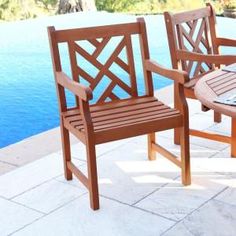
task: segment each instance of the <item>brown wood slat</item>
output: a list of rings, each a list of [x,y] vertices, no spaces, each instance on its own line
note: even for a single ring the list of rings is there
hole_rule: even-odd
[[[98,47],[100,43],[96,38],[94,38],[86,40],[89,41],[94,47]]]
[[[234,76],[230,77],[232,78],[225,79],[220,82],[222,83],[213,84],[213,86],[211,86],[212,89],[217,91],[218,90],[224,88],[224,87],[229,85],[232,84],[232,85],[235,84],[236,86],[236,77]]]
[[[133,52],[132,44],[131,35],[125,35],[126,47],[127,58],[129,66],[129,72],[131,84],[131,89],[132,87],[131,94],[132,96],[137,97],[137,86],[136,77],[135,68]]]
[[[154,110],[147,112],[144,110],[142,110],[142,113],[134,112],[130,112],[129,114],[125,113],[118,114],[114,115],[106,116],[104,117],[102,116],[95,118],[92,119],[95,128],[100,125],[107,124],[105,125],[113,124],[116,122],[121,122],[132,121],[136,119],[144,119],[142,118],[148,119],[153,116],[160,115],[160,116],[164,115],[168,115],[171,112],[178,114],[179,114],[179,112],[175,110],[170,110],[170,108],[161,108],[163,109],[155,110]],[[82,120],[77,119],[77,120],[70,121],[70,124],[74,126],[79,126],[83,125]]]
[[[111,92],[109,96],[110,99],[112,100],[116,100],[120,99],[117,95],[112,92]]]
[[[181,167],[182,163],[181,162],[178,158],[178,157],[173,154],[159,145],[155,143],[153,143],[152,146],[152,148],[162,155],[164,156],[178,166]]]
[[[216,93],[218,96],[227,92],[236,88],[236,86],[235,82],[233,82],[225,86],[220,89],[217,90]]]
[[[196,27],[198,23],[198,20],[192,20],[194,21],[189,22],[191,21],[186,22],[186,23],[190,29],[190,33],[189,33],[191,37],[193,37]]]
[[[109,97],[112,92],[112,91],[116,85],[114,82],[111,82],[104,92],[103,92],[96,103],[104,103],[107,97]]]
[[[129,132],[127,132],[127,126],[111,127],[113,128],[108,129],[100,130],[98,134],[96,136],[96,143],[105,143],[103,142],[118,140],[122,138],[126,138],[144,134],[168,129],[176,127],[179,127],[182,123],[182,117],[180,116],[175,116],[170,118],[168,117],[164,118],[166,119],[162,119],[156,120],[156,119],[145,122],[147,123],[141,122],[139,122],[129,125]]]
[[[127,127],[130,125],[138,123],[142,123],[144,124],[147,122],[152,121],[159,120],[164,118],[165,119],[168,117],[175,117],[180,116],[179,112],[173,111],[169,112],[168,112],[160,114],[153,115],[149,117],[138,117],[134,119],[127,120],[123,120],[106,124],[106,122],[102,123],[98,125],[95,122],[94,126],[94,130],[96,131],[100,130],[104,130],[108,128],[117,127],[122,127],[126,126]],[[78,128],[81,129],[81,126]]]
[[[125,34],[123,33],[130,34],[136,34],[140,33],[140,28],[138,24],[136,23],[129,23],[127,24],[119,24],[113,25],[112,29],[112,31],[110,26],[91,27],[87,28],[81,28],[65,30],[58,30],[52,33],[56,36],[55,37],[57,42],[59,43],[68,41],[68,37],[71,40],[75,41],[80,40],[85,40],[97,38],[102,38],[112,36],[110,37],[121,36]]]
[[[92,115],[93,117],[109,115],[110,114],[119,114],[119,113],[132,111],[139,110],[145,110],[149,108],[158,107],[162,105],[162,103],[158,101],[151,101],[153,102],[135,104],[124,106],[115,107],[111,109],[99,110],[98,109],[94,115],[94,113],[92,110]]]
[[[112,119],[115,117],[119,117],[126,116],[134,114],[138,114],[142,113],[147,112],[159,111],[163,109],[169,109],[169,107],[161,104],[160,102],[151,102],[153,103],[145,104],[141,104],[125,107],[118,108],[116,109],[101,111],[91,113],[93,120],[93,121],[97,121],[97,118],[102,119]],[[67,120],[70,122],[77,121],[81,120],[80,115],[79,113],[72,116],[67,117]]]
[[[173,22],[174,24],[178,24],[188,21],[186,22],[193,20],[199,19],[207,16],[208,17],[209,17],[211,13],[210,13],[209,9],[205,8],[201,8],[203,9],[191,10],[193,11],[184,12],[184,14],[182,13],[178,13],[174,15],[173,16]]]
[[[101,42],[100,41],[92,55],[93,57],[97,58],[100,54],[111,38],[112,37],[107,37],[103,38],[103,40]],[[96,41],[98,42],[97,39]]]
[[[212,83],[209,85],[209,83],[206,84],[208,84],[211,89],[217,89],[220,85],[222,88],[222,84],[223,85],[230,82],[234,81],[235,84],[236,80],[236,75],[232,73],[233,74],[227,73],[230,75],[226,77],[225,75],[222,79],[222,76],[221,79],[218,79],[217,77],[216,82]]]
[[[218,82],[216,81],[221,81],[221,80],[230,76],[231,76],[231,73],[228,73],[224,71],[219,71],[219,72],[216,77],[214,77],[206,81],[206,82],[209,86],[213,86],[211,85]]]
[[[112,73],[109,69],[113,63],[114,61],[118,56],[125,46],[125,39],[123,38],[120,42],[116,48],[112,53],[104,65],[97,61],[100,65],[99,68],[100,70],[98,74],[95,79],[95,82],[94,87],[96,87],[98,83],[99,83],[101,79],[105,74],[111,78],[112,80],[113,78],[108,75]],[[124,89],[121,81],[123,81],[119,79],[116,81],[117,85],[118,85]],[[127,90],[131,89],[127,86],[123,86],[129,89],[127,89]],[[114,80],[113,82],[115,82]]]
[[[162,116],[176,115],[180,113],[177,111],[169,111],[169,109],[167,109],[160,113],[158,112],[149,112],[146,114],[140,114],[125,116],[121,117],[113,118],[113,120],[108,120],[110,119],[98,121],[94,122],[95,128],[95,129],[101,127],[99,126],[108,125],[117,126],[125,124],[135,123],[139,121],[144,121],[151,120],[155,118],[164,117]]]
[[[98,74],[94,80],[93,84],[91,86],[92,91],[97,85],[100,81],[104,75],[106,75],[115,83],[129,94],[131,94],[131,88],[124,82],[122,80],[109,70],[109,69],[112,64],[124,47],[125,46],[125,42],[124,38],[123,38],[117,47],[113,52],[107,61],[104,65],[102,64],[92,56],[86,51],[77,44],[75,44],[75,50],[88,61],[94,66],[98,68],[99,69],[99,73]]]
[[[207,80],[207,84],[212,91],[219,96],[220,95],[229,91],[236,88],[236,77],[235,73],[229,73],[229,72],[226,74],[224,74],[208,80],[211,82],[208,82]],[[228,77],[227,75],[228,73]],[[214,80],[215,78],[215,82]]]
[[[78,65],[77,66],[77,72],[78,76],[84,77],[82,78],[84,79],[91,84],[95,83],[94,82],[94,78],[91,76],[86,72]]]
[[[159,103],[160,103],[155,97],[151,97],[143,96],[144,97],[135,98],[131,98],[125,99],[118,101],[114,101],[110,102],[100,105],[95,104],[95,105],[90,106],[90,112],[92,113],[98,111],[103,111],[111,109],[116,109],[122,107],[127,107],[127,110],[129,106],[131,106],[140,104],[143,106],[145,106],[145,104],[156,101]],[[80,113],[78,109],[79,108],[74,108],[62,113],[63,115],[63,117],[67,117],[73,115],[79,114]]]
[[[70,161],[67,162],[68,167],[76,176],[85,186],[86,187],[88,188],[89,187],[89,183],[88,179],[75,165]]]
[[[129,65],[126,64],[121,58],[117,57],[114,62],[118,64],[121,68],[129,74]]]

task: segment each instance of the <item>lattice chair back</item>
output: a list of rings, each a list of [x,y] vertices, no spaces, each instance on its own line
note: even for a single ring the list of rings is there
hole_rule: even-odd
[[[170,49],[171,52],[172,66],[177,69],[181,69],[187,71],[190,78],[196,78],[216,68],[210,63],[201,62],[197,62],[186,59],[181,58],[181,61],[178,55],[178,51],[184,50],[197,53],[208,54],[219,53],[218,48],[214,47],[213,41],[216,37],[215,26],[215,16],[213,8],[209,5],[208,7],[187,12],[179,13],[173,15],[170,13],[165,13],[165,18]]]
[[[135,70],[135,65],[134,50],[140,50],[139,45],[137,49],[136,47],[140,43],[134,44],[135,49],[132,46],[132,42],[138,39],[137,34],[143,41],[143,35],[140,29],[140,22],[132,23],[119,25],[119,24],[107,26],[94,27],[56,31],[55,38],[57,44],[66,43],[67,45],[72,77],[74,81],[78,81],[82,84],[84,84],[92,89],[94,96],[92,103],[96,104],[100,104],[111,101],[138,96],[137,82]],[[59,71],[62,69],[61,66],[62,58],[61,58],[58,49],[58,58],[54,58],[54,61],[59,61],[55,64],[60,64]],[[148,84],[152,83],[151,75],[150,73],[144,77],[149,80]],[[146,42],[144,51],[148,51],[148,46]],[[140,53],[135,53],[136,56],[137,54],[141,60]],[[54,47],[54,52],[57,51]]]

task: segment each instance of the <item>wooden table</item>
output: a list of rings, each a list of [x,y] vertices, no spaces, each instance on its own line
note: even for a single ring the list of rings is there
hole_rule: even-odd
[[[193,135],[214,140],[229,143],[231,144],[231,156],[236,158],[236,106],[225,105],[214,102],[214,99],[220,96],[229,94],[234,93],[236,94],[236,73],[232,72],[229,72],[221,70],[217,70],[204,76],[196,83],[195,89],[195,94],[197,98],[201,103],[207,107],[230,117],[231,117],[231,137],[227,136],[199,131],[193,131]]]

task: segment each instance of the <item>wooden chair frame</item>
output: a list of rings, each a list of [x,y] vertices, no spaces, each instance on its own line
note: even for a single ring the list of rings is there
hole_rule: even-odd
[[[90,205],[93,210],[99,209],[99,204],[98,183],[95,146],[98,144],[140,135],[148,134],[148,156],[149,160],[154,160],[156,151],[162,154],[182,169],[182,181],[184,185],[190,184],[189,130],[188,127],[188,109],[186,100],[184,94],[184,83],[188,80],[187,73],[175,70],[169,70],[150,60],[146,30],[144,19],[140,18],[137,23],[132,23],[85,28],[61,30],[57,30],[53,27],[48,27],[48,32],[53,66],[59,104],[60,116],[60,121],[65,177],[68,181],[72,179],[72,173],[88,188],[90,197]],[[159,74],[174,80],[176,83],[176,97],[179,101],[179,110],[173,109],[163,104],[154,97],[153,92],[152,72]],[[181,160],[167,150],[155,143],[155,132],[176,127],[180,127]],[[86,145],[87,156],[88,176],[83,173],[72,163],[70,146],[69,131]],[[133,35],[138,35],[140,43],[144,74],[146,94],[142,96],[138,96],[131,37]],[[112,83],[116,83],[128,92],[130,96],[126,99],[120,100],[111,88],[114,84],[109,86],[95,104],[91,105],[89,102],[93,97],[94,83],[98,83],[104,75],[110,76]],[[99,62],[97,58],[109,40],[112,36],[121,36],[124,38],[104,65]],[[70,79],[62,69],[59,47],[60,43],[67,43],[69,49],[72,74],[73,79]],[[94,79],[83,69],[76,64],[75,52],[80,53],[100,70]],[[124,84],[109,68],[113,60],[130,74],[130,85]],[[75,44],[80,40],[87,40],[95,46],[95,50],[92,55],[85,52],[85,49]],[[76,97],[77,105],[73,108],[69,108],[67,105],[65,89],[71,91]],[[126,44],[126,53],[129,61],[125,62],[117,57],[121,48]],[[79,81],[80,75],[87,79],[90,83],[90,87],[82,85]],[[110,97],[111,101],[106,102],[106,97]]]
[[[194,73],[193,78],[186,82],[184,92],[186,97],[193,99],[196,99],[194,92],[194,87],[198,79],[205,74],[220,67],[220,65],[227,65],[236,62],[236,55],[220,55],[219,46],[236,46],[236,40],[227,38],[223,38],[217,37],[216,30],[216,19],[214,10],[211,4],[207,3],[205,8],[174,14],[167,12],[164,13],[165,20],[170,52],[172,64],[172,68],[187,71],[190,79],[190,72],[193,67],[193,62],[197,62]],[[197,130],[190,129],[190,134],[195,136],[218,140],[219,141],[218,137],[213,135],[209,135],[205,132]],[[221,114],[214,111],[214,122],[221,122]],[[179,145],[179,133],[178,129],[175,129],[174,136],[175,143]],[[196,39],[193,39],[194,35],[198,29],[197,25],[199,20],[202,20]],[[191,52],[186,46],[184,40],[188,42],[193,48]],[[207,52],[206,55],[200,48],[200,44],[204,45]],[[179,107],[178,99],[174,98],[175,108]],[[202,63],[204,63],[208,67],[208,71],[203,68]],[[202,105],[202,111],[208,111],[209,109]],[[187,25],[189,32],[183,26],[183,24]],[[176,84],[174,88],[176,95]],[[219,139],[224,142],[224,138]]]

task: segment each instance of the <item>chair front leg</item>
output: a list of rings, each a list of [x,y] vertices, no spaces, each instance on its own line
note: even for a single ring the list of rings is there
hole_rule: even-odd
[[[64,173],[66,180],[72,180],[72,173],[70,169],[68,167],[68,162],[72,161],[71,160],[71,156],[70,143],[69,131],[64,127],[63,121],[61,121],[61,126],[60,124],[61,131],[62,149],[63,153],[64,169]]]
[[[181,161],[182,182],[183,185],[189,185],[191,184],[191,180],[190,161],[190,155],[189,138],[189,134],[188,121],[184,119],[184,123],[183,127],[180,128],[180,135]]]
[[[180,140],[181,158],[181,163],[182,181],[183,185],[190,185],[191,183],[191,179],[190,160],[190,154],[189,135],[189,114],[188,105],[184,92],[184,86],[182,85],[178,85],[180,86],[176,86],[176,95],[179,95],[175,97],[178,98],[179,108],[183,117],[183,122],[181,127],[179,127],[180,134],[179,136]]]
[[[90,200],[90,207],[94,210],[100,209],[99,208],[99,202],[98,183],[97,171],[96,156],[96,151],[94,142],[88,140],[86,145],[87,157],[88,175],[88,179],[89,187],[88,185]]]
[[[174,87],[174,108],[178,110],[179,110],[179,108],[181,105],[179,100],[178,97],[177,92],[178,94],[178,86],[175,82]],[[175,128],[174,131],[174,144],[179,145],[180,143],[180,128]]]

